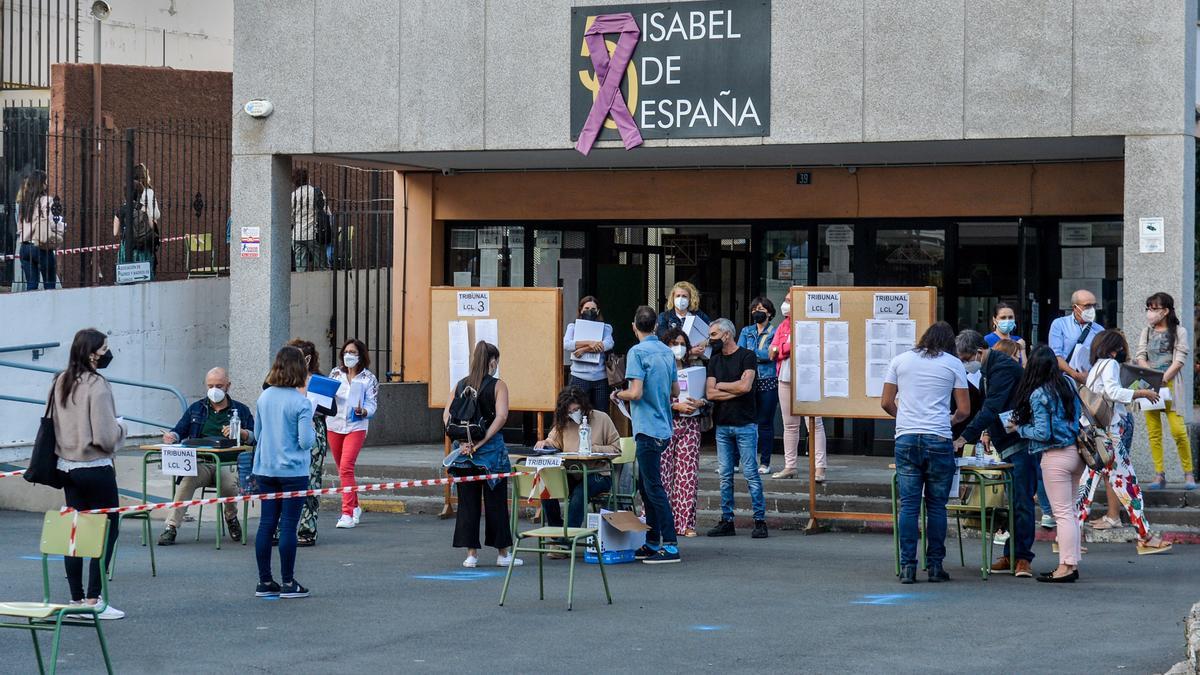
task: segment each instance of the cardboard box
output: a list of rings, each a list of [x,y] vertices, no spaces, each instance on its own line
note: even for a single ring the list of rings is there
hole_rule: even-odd
[[[634,561],[634,554],[638,548],[645,544],[645,534],[650,528],[630,511],[613,512],[601,509],[601,513],[587,513],[586,527],[598,530],[598,545],[605,564],[615,564]],[[598,563],[596,547],[589,546],[585,551],[584,560],[589,563]]]

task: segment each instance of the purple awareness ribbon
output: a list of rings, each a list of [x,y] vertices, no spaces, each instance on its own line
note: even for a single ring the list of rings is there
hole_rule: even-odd
[[[610,114],[617,126],[626,150],[642,145],[643,139],[633,117],[620,93],[620,84],[639,40],[640,30],[632,14],[624,13],[598,16],[584,36],[599,85],[599,91],[579,136],[575,149],[583,154],[588,155],[600,132],[606,118]],[[621,33],[616,48],[610,60],[604,37],[604,33]]]

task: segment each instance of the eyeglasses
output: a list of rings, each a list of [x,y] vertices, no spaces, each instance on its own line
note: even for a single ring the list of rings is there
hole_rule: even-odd
[[[1077,304],[1076,306],[1080,307],[1083,309],[1096,309],[1098,304],[1094,303],[1090,303],[1088,304]]]

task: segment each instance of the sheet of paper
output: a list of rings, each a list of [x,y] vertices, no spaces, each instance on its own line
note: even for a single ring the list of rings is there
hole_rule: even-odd
[[[364,406],[365,394],[365,386],[362,382],[355,380],[350,383],[350,387],[347,399],[347,420],[352,422],[363,419],[355,413],[355,408],[360,408]]]
[[[895,355],[891,342],[867,342],[866,359],[869,362],[884,362],[885,364],[891,360]]]
[[[689,314],[685,319],[682,328],[683,332],[687,334],[689,342],[694,346],[702,344],[708,344],[709,336],[709,325],[695,315]],[[703,353],[704,358],[707,359],[711,357],[711,347],[706,347]]]
[[[868,342],[886,342],[892,340],[892,329],[889,321],[868,319],[866,321],[866,338]]]
[[[824,350],[824,359],[828,362],[849,362],[849,344],[842,342],[826,342]]]
[[[1082,277],[1086,278],[1103,279],[1107,277],[1105,251],[1104,247],[1093,247],[1089,248],[1078,249],[1082,252]]]
[[[1147,218],[1139,218],[1139,253],[1165,253],[1164,217],[1149,217]]]
[[[875,293],[873,299],[873,313],[875,319],[908,319],[910,299],[908,293]]]
[[[824,395],[828,398],[849,398],[849,380],[844,378],[832,378],[826,377],[824,383]]]
[[[468,325],[467,321],[450,321],[449,326],[449,381],[452,387],[468,375],[471,345],[469,344]]]
[[[797,401],[806,402],[821,401],[821,370],[819,365],[804,365],[796,364],[793,382],[794,397]]]
[[[865,367],[866,380],[866,392],[868,397],[881,397],[886,373],[889,362],[886,360],[868,360]]]
[[[835,319],[840,318],[840,292],[817,292],[805,292],[805,309],[804,317],[809,318],[830,318]]]
[[[468,287],[472,286],[472,273],[469,271],[464,271],[460,272],[454,272],[454,287]]]
[[[582,341],[595,342],[602,341],[605,323],[581,319],[577,319],[574,323],[574,337],[577,343]],[[575,361],[594,364],[599,364],[604,355],[602,352],[589,352],[578,357],[572,356],[571,359]]]
[[[841,343],[848,344],[849,340],[848,322],[840,321],[828,321],[823,324],[824,334],[824,340],[826,344],[831,343]]]
[[[893,340],[906,342],[910,346],[914,346],[917,340],[916,329],[916,322],[912,320],[904,320],[891,322],[891,326],[893,331]]]
[[[473,344],[477,344],[482,341],[493,345],[500,349],[501,347],[498,341],[498,319],[479,319],[475,321],[475,340]],[[498,366],[495,377],[500,378],[500,370]]]
[[[794,326],[794,347],[792,353],[793,359],[797,364],[809,366],[819,366],[820,360],[820,323],[812,321],[795,321]]]
[[[849,396],[849,323],[842,321],[828,321],[823,324],[824,336],[823,356],[824,396],[828,398],[833,397],[843,398]]]
[[[1061,248],[1061,271],[1060,276],[1063,278],[1082,278],[1084,275],[1084,248]]]
[[[499,286],[499,258],[498,251],[487,249],[480,250],[480,287],[495,287]]]

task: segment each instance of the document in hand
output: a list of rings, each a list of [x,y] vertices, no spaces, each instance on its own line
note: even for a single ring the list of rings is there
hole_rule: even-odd
[[[307,398],[317,406],[332,410],[335,396],[340,384],[337,380],[319,375],[311,375],[307,389]]]
[[[577,319],[574,323],[574,338],[577,343],[582,341],[593,342],[603,342],[605,323],[581,319]],[[603,352],[589,352],[577,357],[572,355],[571,360],[594,364],[599,364],[604,356]]]
[[[364,418],[356,414],[355,409],[357,408],[364,407],[365,393],[365,387],[362,382],[354,381],[350,383],[350,390],[347,399],[348,410],[346,419],[351,422],[358,421]]]
[[[1126,363],[1120,364],[1120,373],[1119,377],[1122,387],[1128,387],[1139,380],[1147,383],[1145,388],[1156,389],[1160,389],[1163,385],[1162,379],[1165,372]]]
[[[709,340],[709,325],[694,315],[690,315],[685,318],[683,326],[683,331],[687,336],[690,344],[694,347],[701,344],[707,345]],[[711,355],[711,347],[706,347],[703,353],[703,358],[708,359]]]

